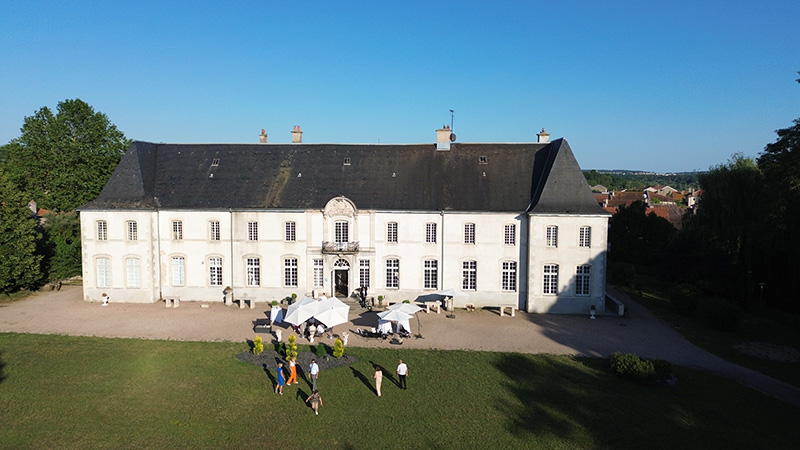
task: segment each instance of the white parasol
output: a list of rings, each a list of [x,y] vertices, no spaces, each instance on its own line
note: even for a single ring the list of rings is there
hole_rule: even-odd
[[[289,306],[286,314],[283,320],[291,324],[298,326],[313,316],[316,311],[316,307],[319,302],[313,298],[307,297],[303,297],[303,298]]]
[[[313,315],[315,319],[322,323],[328,328],[330,328],[336,325],[348,322],[349,318],[348,317],[350,306],[344,303],[337,298],[332,297],[321,301],[316,304],[316,310]]]

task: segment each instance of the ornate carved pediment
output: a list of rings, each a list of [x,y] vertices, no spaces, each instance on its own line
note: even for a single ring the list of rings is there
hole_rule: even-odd
[[[324,215],[327,217],[353,217],[357,214],[357,210],[352,201],[343,196],[332,198],[326,205],[324,211]]]

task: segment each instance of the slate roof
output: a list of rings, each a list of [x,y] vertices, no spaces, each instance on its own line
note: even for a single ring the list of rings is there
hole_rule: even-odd
[[[389,145],[355,144],[160,144],[137,141],[131,145],[99,196],[80,209],[288,209],[322,209],[331,198],[342,195],[352,200],[359,209],[410,211],[501,211],[545,213],[561,212],[606,214],[597,204],[566,141],[560,139],[549,143],[490,144],[468,143],[452,143],[450,151],[437,151],[435,144]]]

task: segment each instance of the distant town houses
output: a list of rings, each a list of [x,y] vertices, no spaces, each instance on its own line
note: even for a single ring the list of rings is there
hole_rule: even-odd
[[[591,188],[595,193],[595,198],[600,206],[613,215],[618,211],[620,206],[628,206],[637,201],[641,201],[647,204],[647,214],[653,213],[667,220],[677,229],[681,229],[684,213],[694,213],[697,204],[697,200],[701,193],[699,190],[693,190],[679,191],[669,186],[651,186],[639,191],[622,190],[618,191],[609,191],[599,184]]]

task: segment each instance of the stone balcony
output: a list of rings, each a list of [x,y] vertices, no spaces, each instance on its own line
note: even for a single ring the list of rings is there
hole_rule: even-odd
[[[339,242],[323,241],[322,246],[322,254],[353,254],[359,252],[359,242]]]

